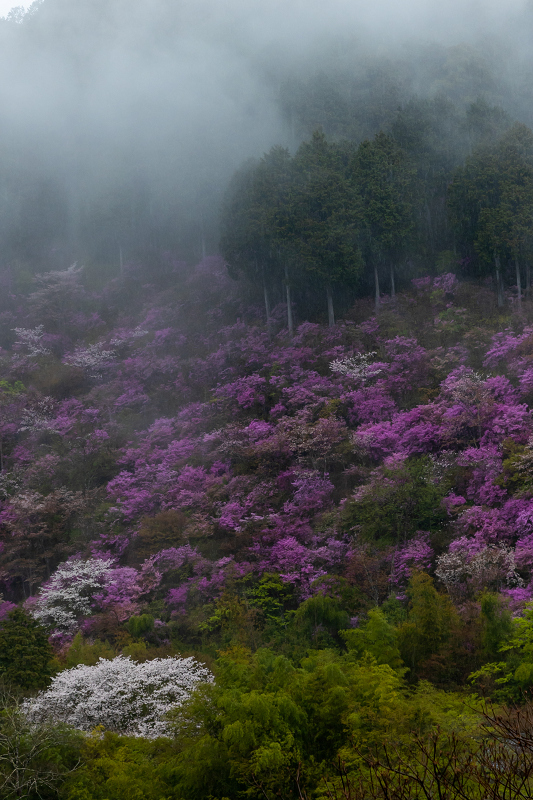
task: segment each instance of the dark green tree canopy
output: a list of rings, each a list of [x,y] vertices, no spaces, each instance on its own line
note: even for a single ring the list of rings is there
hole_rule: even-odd
[[[371,271],[379,265],[395,265],[405,254],[415,227],[414,213],[415,171],[408,157],[391,136],[381,132],[374,139],[361,144],[329,142],[321,131],[315,131],[311,138],[300,145],[294,157],[281,147],[274,148],[259,161],[246,164],[236,175],[228,192],[223,210],[221,247],[232,276],[244,275],[251,282],[262,282],[265,289],[270,291],[283,279],[298,291],[305,294],[325,292],[331,305],[333,289],[360,288],[365,267]]]
[[[354,177],[359,186],[363,201],[364,237],[364,245],[365,259],[369,262],[384,263],[391,260],[397,260],[405,252],[414,227],[413,213],[414,171],[405,154],[391,136],[380,131],[373,140],[363,141],[356,154],[353,165]]]
[[[5,682],[25,690],[40,689],[47,685],[51,676],[50,663],[53,654],[45,630],[28,615],[18,608],[10,612],[0,629],[0,676]]]
[[[467,160],[464,166],[457,170],[450,186],[448,202],[452,221],[460,247],[477,261],[479,274],[483,273],[492,268],[495,257],[507,262],[513,258],[528,257],[532,247],[530,222],[533,211],[533,132],[524,124],[516,124],[494,144],[480,147]]]

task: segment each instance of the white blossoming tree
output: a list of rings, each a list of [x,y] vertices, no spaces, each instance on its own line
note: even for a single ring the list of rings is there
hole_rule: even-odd
[[[457,548],[453,551],[439,556],[437,560],[436,576],[443,582],[450,594],[459,593],[469,584],[475,592],[487,588],[500,591],[503,586],[516,587],[523,585],[523,581],[516,570],[515,551],[506,545],[488,545],[475,552],[471,552],[467,546]]]
[[[54,678],[50,687],[25,703],[24,711],[30,721],[40,723],[48,721],[61,722],[78,729],[89,732],[98,726],[122,734],[152,739],[169,734],[169,724],[165,717],[169,712],[178,707],[187,699],[199,683],[213,682],[213,676],[207,668],[190,657],[183,659],[174,657],[160,658],[138,664],[127,657],[119,656],[111,660],[102,659],[94,666],[81,665],[60,673]]]
[[[376,355],[376,351],[365,353],[359,353],[352,356],[334,360],[330,364],[330,369],[334,372],[364,383],[368,380],[377,376],[382,372],[382,366],[378,363],[372,363],[371,359]]]
[[[45,396],[27,407],[22,414],[19,431],[38,432],[57,432],[57,426],[54,419],[54,413],[56,409],[56,404],[53,398]]]
[[[80,618],[90,615],[92,611],[91,602],[94,595],[107,584],[114,562],[110,559],[93,558],[86,561],[74,559],[61,564],[49,581],[44,584],[30,609],[32,616],[44,625],[53,626],[56,630],[68,633],[75,632]]]
[[[111,364],[116,354],[114,349],[106,350],[101,342],[84,346],[79,346],[71,353],[66,355],[63,360],[63,363],[76,367],[85,371],[89,377],[96,378],[101,378],[103,370]]]
[[[21,348],[25,348],[29,357],[34,358],[41,355],[46,355],[50,354],[50,350],[43,345],[42,340],[44,333],[44,325],[39,325],[32,329],[27,329],[19,327],[13,329],[17,336],[15,347]]]
[[[120,346],[131,342],[148,334],[150,332],[144,329],[140,326],[138,326],[132,330],[121,330],[112,338],[110,342],[112,346]]]

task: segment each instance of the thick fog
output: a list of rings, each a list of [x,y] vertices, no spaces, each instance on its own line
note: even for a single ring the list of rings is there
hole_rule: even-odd
[[[299,113],[298,98],[313,79],[346,82],[346,75],[384,74],[364,91],[373,94],[385,83],[390,103],[401,103],[412,93],[454,92],[459,103],[483,95],[529,122],[530,67],[528,50],[531,28],[530,5],[521,0],[466,2],[459,0],[411,0],[407,5],[385,0],[370,4],[361,0],[229,0],[41,0],[23,11],[3,2],[0,12],[8,15],[0,23],[0,259],[6,264],[22,264],[34,269],[66,265],[75,259],[91,259],[106,264],[167,250],[190,259],[216,248],[218,205],[228,179],[238,165],[279,142],[293,149],[321,117]]]

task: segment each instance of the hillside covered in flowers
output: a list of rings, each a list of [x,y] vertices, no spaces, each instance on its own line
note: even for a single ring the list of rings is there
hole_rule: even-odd
[[[501,308],[489,283],[459,282],[452,272],[416,280],[394,299],[382,296],[378,312],[369,298],[360,300],[334,327],[301,321],[289,337],[284,306],[274,308],[267,326],[261,308],[248,305],[218,258],[208,258],[193,268],[169,261],[155,277],[131,265],[110,282],[79,268],[39,275],[28,288],[6,278],[1,299],[0,560],[2,638],[14,620],[47,633],[53,662],[25,683],[4,640],[0,669],[24,689],[50,688],[27,707],[31,716],[89,731],[101,723],[115,738],[97,739],[65,797],[108,798],[110,776],[94,783],[98,760],[118,758],[116,747],[142,747],[151,795],[131,766],[113,796],[174,797],[276,796],[280,786],[293,786],[283,797],[356,797],[325,792],[324,775],[340,787],[358,760],[356,741],[368,746],[391,730],[397,739],[413,729],[455,729],[458,717],[469,732],[479,693],[499,702],[520,702],[533,684],[533,417],[533,307],[510,294]],[[121,684],[128,699],[159,692],[161,708],[117,712],[102,686]],[[177,726],[170,755],[149,748],[168,724]],[[342,772],[327,773],[335,758],[343,760]],[[470,692],[469,713],[461,706],[463,692]],[[199,680],[205,688],[187,699]]]

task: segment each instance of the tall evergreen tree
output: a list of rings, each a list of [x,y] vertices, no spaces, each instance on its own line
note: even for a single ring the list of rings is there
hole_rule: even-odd
[[[50,663],[53,653],[44,629],[29,616],[20,609],[11,611],[0,629],[0,677],[10,684],[25,690],[41,689],[48,684],[50,677]]]
[[[292,179],[291,159],[287,150],[279,146],[273,148],[258,162],[250,162],[236,174],[228,191],[222,212],[221,252],[228,262],[230,273],[236,278],[240,273],[253,282],[262,282],[267,320],[270,316],[270,305],[269,294],[275,284],[283,280],[287,303],[288,327],[292,333],[291,285],[287,241],[288,207]]]
[[[405,252],[414,228],[413,207],[414,171],[405,154],[391,136],[380,131],[372,141],[368,140],[361,143],[354,160],[353,171],[361,192],[363,204],[363,253],[367,268],[373,274],[375,289],[375,301],[378,308],[380,294],[379,273],[387,266],[390,274],[391,296],[395,296],[395,267],[401,257]]]
[[[519,302],[522,294],[521,262],[530,263],[533,245],[530,222],[533,214],[533,133],[526,125],[516,124],[494,145],[479,148],[456,173],[449,189],[448,205],[458,244],[464,255],[475,259],[479,275],[495,270],[499,306],[503,304],[502,274],[507,267],[513,266],[516,278],[517,294]],[[531,278],[527,269],[527,289]]]
[[[291,207],[292,225],[291,250],[305,281],[312,279],[327,296],[329,326],[334,325],[333,289],[356,283],[362,270],[362,259],[359,244],[361,221],[361,201],[356,185],[347,173],[348,150],[328,143],[323,133],[316,131],[310,141],[301,145],[294,159],[295,176]]]

